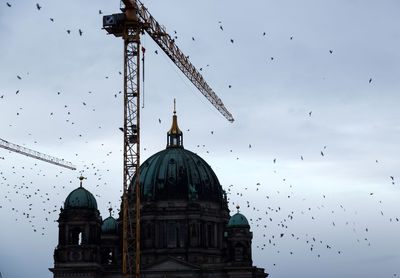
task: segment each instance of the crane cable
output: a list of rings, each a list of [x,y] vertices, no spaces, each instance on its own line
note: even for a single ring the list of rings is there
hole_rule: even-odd
[[[144,108],[145,102],[145,53],[146,49],[142,46],[142,48],[141,49],[143,54],[142,59],[142,77],[143,75],[142,97],[143,101],[142,102],[142,108]]]

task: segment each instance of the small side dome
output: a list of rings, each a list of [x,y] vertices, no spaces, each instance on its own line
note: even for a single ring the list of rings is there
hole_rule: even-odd
[[[249,227],[249,225],[248,221],[245,216],[240,213],[237,213],[231,217],[229,221],[227,226],[230,227],[234,227],[232,226],[239,227]]]
[[[110,216],[104,220],[102,225],[101,227],[102,233],[107,234],[116,234],[118,230],[118,225],[117,221],[111,216],[112,208],[111,206],[109,209]]]
[[[65,209],[72,208],[82,208],[97,209],[97,203],[95,198],[92,193],[89,192],[89,191],[82,187],[82,180],[85,179],[81,176],[79,179],[81,180],[80,187],[79,187],[71,192],[67,197],[65,201],[64,207]]]
[[[102,225],[101,227],[102,233],[109,234],[115,234],[117,233],[118,225],[117,221],[111,216],[110,216],[104,220]]]
[[[240,213],[239,212],[239,206],[237,206],[237,213],[232,216],[229,221],[227,227],[250,227],[248,221],[245,216]]]

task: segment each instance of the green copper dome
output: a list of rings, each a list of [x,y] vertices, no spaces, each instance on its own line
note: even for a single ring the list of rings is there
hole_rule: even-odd
[[[230,219],[227,226],[230,227],[249,227],[249,225],[248,221],[245,216],[238,212],[239,213],[234,214]]]
[[[140,167],[140,176],[141,200],[172,200],[176,199],[193,200],[206,200],[219,202],[223,201],[223,190],[213,170],[201,157],[194,153],[185,149],[181,146],[168,146],[166,149],[155,154],[146,160]],[[133,181],[136,181],[136,176],[134,176]],[[132,193],[131,197],[134,197]]]
[[[65,209],[70,208],[84,208],[97,209],[97,203],[95,198],[94,197],[89,191],[82,187],[79,187],[71,192],[68,196],[65,201],[65,206],[64,204]]]
[[[102,232],[106,234],[113,234],[117,233],[118,225],[117,221],[111,216],[110,216],[104,220],[102,225],[101,228]]]
[[[155,154],[146,160],[140,167],[140,189],[142,201],[167,200],[204,200],[217,202],[221,203],[226,202],[226,196],[214,172],[208,164],[201,157],[194,153],[183,148],[183,133],[178,127],[175,102],[174,102],[174,112],[171,129],[167,132],[167,148]],[[136,185],[136,174],[133,178],[128,194],[130,199],[135,199],[133,192]]]

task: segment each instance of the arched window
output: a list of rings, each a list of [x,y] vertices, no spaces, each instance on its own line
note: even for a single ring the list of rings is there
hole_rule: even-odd
[[[207,247],[213,247],[213,239],[214,239],[212,226],[211,224],[207,224]]]
[[[70,243],[74,245],[82,245],[83,239],[83,234],[80,228],[75,228],[73,229],[72,229],[70,237]]]
[[[153,228],[151,224],[147,224],[145,227],[145,239],[152,239],[152,228]]]
[[[192,223],[191,226],[191,236],[193,237],[197,237],[198,233],[197,232],[197,227],[195,223]]]
[[[237,261],[243,261],[245,254],[245,250],[244,246],[240,243],[236,243],[238,244],[235,244],[234,251],[234,260]]]
[[[175,248],[177,245],[177,228],[175,223],[168,223],[167,226],[167,247],[170,248]]]
[[[112,250],[108,250],[107,255],[107,264],[109,264],[109,265],[113,263],[113,254]]]

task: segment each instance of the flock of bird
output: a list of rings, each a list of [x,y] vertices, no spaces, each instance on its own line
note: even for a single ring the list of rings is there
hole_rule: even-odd
[[[258,182],[248,186],[233,185],[225,186],[232,209],[237,204],[241,205],[241,210],[248,218],[254,231],[253,245],[258,251],[269,253],[273,251],[280,254],[293,255],[309,251],[316,257],[346,254],[346,247],[331,239],[327,240],[316,232],[302,232],[291,227],[299,225],[298,221],[329,222],[331,229],[347,229],[354,235],[354,239],[357,243],[369,246],[374,243],[368,238],[371,228],[365,223],[358,223],[354,216],[357,212],[346,208],[339,200],[333,200],[329,194],[323,194],[318,198],[319,205],[309,201],[301,192],[296,192],[295,185],[289,183],[287,177],[281,177],[283,188],[279,190],[273,190],[267,182]],[[73,174],[64,171],[59,171],[51,178],[60,179],[61,184],[67,179],[69,184],[53,185],[44,189],[39,183],[47,178],[48,167],[53,167],[32,160],[21,166],[8,163],[18,161],[17,155],[0,149],[0,186],[1,190],[0,209],[12,215],[16,222],[28,222],[32,232],[47,237],[57,236],[46,232],[50,225],[55,226],[61,204],[59,200],[65,198],[70,191],[78,186],[78,181],[72,178]],[[109,160],[121,157],[121,149],[116,151],[105,143],[92,143],[88,141],[85,135],[88,131],[75,131],[75,136],[80,139],[83,144],[96,145],[103,160],[86,162],[91,158],[85,157],[80,169],[87,177],[97,198],[114,205],[114,211],[119,211],[119,205],[117,200],[107,200],[107,196],[98,193],[115,188],[115,184],[107,179],[107,175],[112,171]],[[48,121],[62,121],[72,126],[77,124],[77,119],[73,120],[73,115],[77,108],[86,109],[86,113],[97,113],[95,105],[85,99],[71,103],[64,103],[58,108],[51,109],[47,112],[49,117]],[[240,159],[239,153],[259,151],[253,142],[245,142],[239,151],[227,148],[227,155],[234,155],[235,161]],[[201,155],[212,157],[212,151],[204,144],[193,142],[194,151]],[[320,159],[330,159],[327,145],[315,150]],[[33,132],[26,131],[27,143],[36,146],[40,145]],[[398,223],[400,218],[393,216],[388,216],[379,208],[379,215],[391,223]],[[279,157],[273,157],[270,162],[274,174],[279,174]],[[366,201],[381,207],[382,201],[374,199],[375,195],[372,191],[368,196],[364,196]],[[304,243],[304,249],[293,249],[289,246],[295,241]],[[120,99],[122,92],[110,94],[110,99]],[[63,90],[54,91],[54,98],[63,97]],[[170,120],[157,117],[155,122],[160,125]],[[299,153],[298,159],[307,164],[307,156]],[[250,201],[256,195],[264,199],[261,203]],[[314,116],[313,110],[303,116],[311,121]],[[16,73],[16,82],[22,81],[25,77],[20,73]],[[395,176],[391,175],[387,178],[392,185],[396,184]],[[221,32],[226,32],[220,20],[216,26]],[[7,94],[1,93],[0,99],[3,103],[7,101]],[[21,116],[22,107],[16,107],[16,116]],[[83,36],[84,32],[79,27],[77,31],[79,36]],[[178,40],[178,31],[174,31],[173,39]],[[42,7],[38,2],[36,6],[37,11],[41,11]],[[60,141],[64,140],[63,136],[53,135]],[[94,91],[87,91],[87,96],[95,95]],[[210,136],[216,135],[215,130],[209,130]],[[14,95],[21,95],[21,89],[17,89]],[[13,8],[12,3],[6,2],[6,7]],[[235,39],[231,38],[228,43],[235,44]],[[329,48],[328,53],[333,56],[334,51]],[[299,205],[303,208],[299,210],[292,210]],[[372,78],[368,77],[367,82],[372,84]],[[95,128],[102,129],[102,124],[98,124]],[[261,36],[267,36],[266,32],[260,32]],[[154,54],[158,55],[160,50],[155,49]],[[207,63],[200,71],[211,65]],[[276,267],[276,263],[272,262],[270,267]],[[71,34],[71,29],[66,29],[67,34]],[[49,18],[50,22],[55,22],[55,18]],[[79,153],[74,153],[74,157],[80,157]],[[289,40],[294,40],[294,36],[290,36]],[[197,41],[193,35],[192,42]],[[149,146],[142,148],[145,152]],[[277,58],[270,56],[271,61]],[[190,133],[190,129],[186,129],[186,133]],[[23,203],[23,207],[15,205]],[[104,13],[99,9],[99,15]],[[123,74],[119,71],[116,76]],[[118,195],[122,192],[118,188]],[[336,218],[337,213],[342,216]],[[330,199],[329,205],[325,202]],[[231,89],[233,85],[226,86]],[[104,77],[109,80],[109,75]],[[10,129],[14,126],[9,124]],[[375,162],[380,163],[376,158]],[[31,167],[27,166],[31,162]]]

